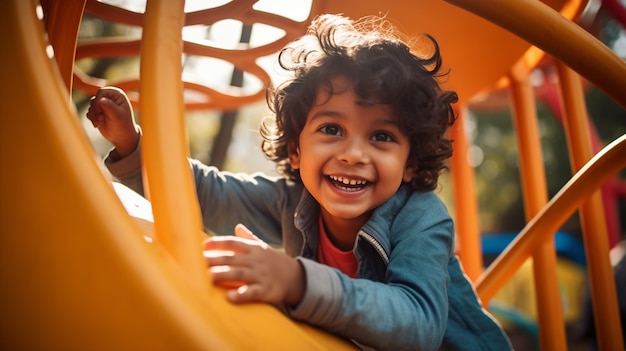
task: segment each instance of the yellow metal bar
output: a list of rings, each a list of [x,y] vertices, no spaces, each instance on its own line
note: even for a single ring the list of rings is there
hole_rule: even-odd
[[[580,169],[525,227],[501,255],[490,265],[476,282],[476,291],[485,304],[492,299],[497,292],[511,277],[541,244],[547,240],[574,212],[583,202],[609,178],[626,166],[626,134],[605,147]]]
[[[626,89],[624,83],[626,79],[626,62],[589,33],[540,1],[532,0],[496,0],[486,1],[464,0],[446,0],[446,2],[456,5],[506,29],[538,47],[547,53],[557,58],[597,86],[624,108],[626,108]],[[579,54],[584,51],[584,55]]]
[[[522,188],[524,196],[525,213],[527,221],[533,218],[547,202],[547,189],[535,103],[533,92],[528,80],[528,69],[521,60],[512,70],[509,75],[513,109],[513,120],[517,136]],[[535,282],[535,291],[537,306],[540,345],[542,350],[567,350],[567,344],[556,269],[556,250],[553,237],[549,237],[533,252],[533,275]]]
[[[36,16],[36,0],[0,0],[0,77],[0,161],[15,168],[0,175],[0,277],[3,287],[0,292],[0,349],[129,349],[204,349],[225,347],[224,330],[219,328],[220,309],[211,309],[206,297],[200,296],[180,277],[180,272],[156,246],[147,243],[120,203],[103,172],[76,114],[70,109],[68,92],[46,47],[42,23]],[[40,170],[49,170],[44,177]]]
[[[152,201],[155,223],[155,240],[167,250],[181,265],[192,283],[202,291],[206,291],[209,282],[202,254],[202,221],[198,204],[195,198],[195,187],[187,158],[188,154],[188,145],[184,119],[181,56],[182,58],[182,29],[184,22],[184,0],[152,0],[147,2],[142,42],[140,97],[140,112],[144,134],[142,147],[147,185],[147,191]]]
[[[0,163],[12,166],[11,171],[0,172],[0,304],[0,349],[44,350],[48,349],[125,350],[354,350],[353,344],[309,326],[291,321],[275,308],[264,304],[233,305],[227,301],[222,290],[214,287],[207,295],[190,284],[187,272],[157,243],[147,243],[139,226],[127,213],[106,177],[75,112],[70,108],[68,92],[49,53],[41,19],[36,16],[36,0],[2,0],[0,4],[0,116]]]
[[[482,252],[480,245],[480,230],[478,208],[477,209],[474,175],[473,170],[467,159],[468,155],[468,143],[465,128],[465,112],[457,112],[458,119],[450,131],[453,140],[454,152],[451,159],[452,179],[454,190],[453,194],[455,206],[455,222],[457,234],[457,252],[464,268],[465,272],[472,281],[476,280],[483,271]]]
[[[596,191],[582,206],[580,211],[583,230],[583,238],[587,260],[598,344],[600,350],[624,350],[623,337],[615,331],[620,330],[620,321],[614,277],[609,257],[609,241],[602,200],[600,191]],[[580,78],[576,73],[562,63],[557,62],[556,66],[559,78],[564,112],[564,125],[573,172],[579,169],[593,156],[593,150],[582,86]]]

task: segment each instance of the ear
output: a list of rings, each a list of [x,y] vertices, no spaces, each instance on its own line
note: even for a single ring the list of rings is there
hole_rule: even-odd
[[[403,174],[403,181],[409,183],[407,182],[411,182],[412,179],[416,173],[417,169],[417,166],[409,165],[406,166]]]
[[[290,166],[294,169],[299,169],[301,156],[300,155],[299,149],[298,147],[294,145],[290,145],[288,148]]]

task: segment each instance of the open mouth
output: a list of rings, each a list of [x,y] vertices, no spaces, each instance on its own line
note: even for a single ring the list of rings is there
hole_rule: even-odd
[[[366,187],[369,183],[368,181],[360,179],[352,179],[346,178],[330,175],[328,178],[331,184],[341,190],[349,192],[353,192],[358,191]]]

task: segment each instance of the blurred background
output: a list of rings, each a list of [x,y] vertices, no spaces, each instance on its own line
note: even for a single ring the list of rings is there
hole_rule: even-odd
[[[472,99],[468,105],[467,128],[471,144],[468,156],[475,174],[485,266],[495,257],[526,224],[520,181],[516,137],[513,128],[508,89],[494,89]],[[229,111],[205,109],[186,112],[190,156],[227,171],[274,173],[273,164],[265,159],[259,148],[258,127],[261,119],[269,114],[265,101],[261,99]],[[577,213],[564,224],[556,236],[559,264],[558,270],[564,315],[572,350],[593,350],[593,332],[590,327],[584,251],[581,241],[580,222]],[[567,146],[562,126],[557,89],[552,74],[553,69],[548,59],[532,72],[531,81],[535,92],[549,197],[553,196],[571,177]],[[531,277],[532,263],[530,259],[492,302],[489,307],[511,335],[518,350],[537,350],[537,331],[533,281]],[[229,19],[212,24],[184,27],[183,39],[218,48],[256,48],[284,36],[284,30],[263,24],[243,25],[240,21]],[[183,78],[222,92],[238,89],[242,95],[252,95],[264,89],[263,83],[255,76],[235,69],[233,64],[222,60],[191,55],[183,55]],[[626,111],[590,84],[584,83],[588,114],[602,146],[626,133]],[[626,28],[614,10],[599,5],[598,1],[591,1],[578,24],[598,38],[622,58],[626,58]],[[87,58],[77,61],[75,70],[89,76],[103,79],[110,83],[139,77],[139,56]],[[106,21],[86,13],[82,21],[78,43],[105,38],[141,38],[141,28]],[[254,4],[254,9],[273,13],[297,21],[307,20],[311,7],[311,0],[261,0]],[[84,117],[90,96],[74,88],[72,97],[84,126],[98,154],[103,156],[111,147]],[[624,240],[626,216],[626,192],[623,185],[608,190],[614,200],[620,239]],[[276,53],[258,59],[258,63],[271,77],[273,84],[278,84],[287,77],[276,64]],[[141,14],[145,8],[145,0],[108,0],[104,2]],[[444,174],[438,193],[452,212],[454,208],[448,176]],[[188,1],[185,12],[220,6],[230,1]],[[620,0],[619,5],[623,15],[626,1]],[[626,177],[623,171],[618,177],[623,181]],[[135,114],[140,123],[142,116]]]

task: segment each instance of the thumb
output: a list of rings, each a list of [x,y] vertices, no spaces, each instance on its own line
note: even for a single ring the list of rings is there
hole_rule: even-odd
[[[237,224],[234,229],[235,233],[236,236],[242,238],[257,241],[264,242],[260,239],[255,235],[246,227],[242,224]]]
[[[112,100],[106,97],[101,97],[98,102],[99,102],[100,109],[102,110],[104,114],[108,116],[112,116],[119,115],[121,112],[121,108]]]

